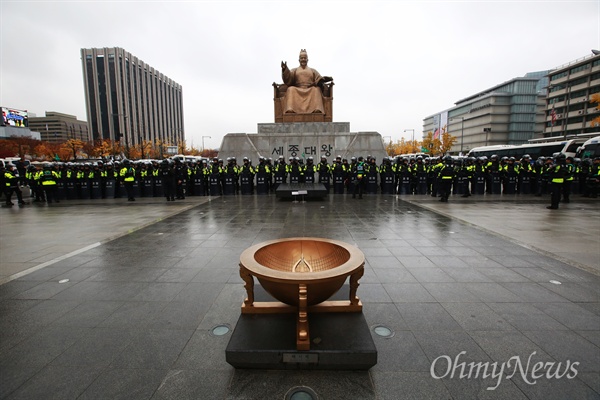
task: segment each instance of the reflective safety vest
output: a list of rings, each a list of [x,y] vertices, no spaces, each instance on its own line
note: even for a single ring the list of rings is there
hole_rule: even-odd
[[[561,167],[562,166],[557,165],[554,170],[553,173],[554,173],[551,182],[554,183],[560,183],[560,184],[564,183],[564,175],[561,171],[560,173]]]
[[[362,178],[365,173],[365,166],[364,162],[358,162],[356,166],[356,171],[357,179],[362,179]]]
[[[42,183],[43,186],[48,186],[55,185],[57,184],[56,179],[58,178],[58,174],[56,172],[48,170],[44,170],[41,175],[40,179]]]
[[[442,180],[450,180],[454,178],[454,170],[452,166],[446,166],[442,168],[439,174],[439,175]]]
[[[126,182],[133,182],[135,179],[135,169],[130,167],[125,167],[120,170],[120,177],[125,179],[123,180]]]

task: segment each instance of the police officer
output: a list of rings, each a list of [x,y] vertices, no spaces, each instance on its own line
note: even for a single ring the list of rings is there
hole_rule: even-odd
[[[452,185],[455,175],[455,171],[453,165],[453,160],[451,156],[448,155],[443,158],[443,164],[439,170],[439,181],[440,202],[448,202],[448,198],[450,194]]]
[[[234,161],[230,156],[227,160],[227,164],[224,168],[222,172],[223,179],[222,177],[223,195],[233,195],[239,192],[238,185],[238,175],[239,171],[237,166],[234,163]],[[246,156],[243,161],[246,162],[247,158]]]
[[[566,157],[565,172],[565,177],[563,185],[563,203],[570,203],[570,196],[572,188],[572,184],[575,176],[576,168],[574,164],[574,158],[570,156]]]
[[[60,202],[57,195],[57,185],[59,178],[59,176],[57,172],[53,170],[51,163],[45,163],[43,167],[43,171],[41,172],[39,180],[45,192],[45,196],[48,204],[51,204],[53,200],[57,203]]]
[[[318,182],[324,185],[327,191],[329,191],[331,178],[331,170],[329,165],[327,161],[327,156],[323,155],[320,162],[317,167],[317,171],[319,174]]]
[[[119,175],[125,187],[128,198],[128,201],[135,201],[133,187],[135,180],[135,176],[136,172],[131,164],[130,160],[126,159],[123,162],[123,166],[120,171]]]
[[[217,196],[222,194],[221,177],[221,172],[222,170],[219,164],[219,159],[215,157],[212,161],[211,165],[207,171],[208,178],[209,182],[209,192],[210,196]]]
[[[163,189],[164,196],[165,196],[167,201],[175,201],[176,185],[176,177],[170,160],[164,159],[161,163],[160,170],[158,174],[161,180]]]
[[[256,177],[256,191],[258,195],[268,194],[269,190],[270,170],[269,164],[268,166],[267,161],[264,157],[260,156],[259,159],[259,164],[255,167]]]
[[[395,194],[394,181],[394,174],[391,162],[389,157],[384,157],[382,163],[379,168],[380,177],[381,193],[384,194]]]
[[[289,178],[291,184],[301,183],[302,179],[303,170],[299,163],[299,157],[289,157],[289,163],[287,166],[287,171]]]
[[[249,195],[254,194],[254,177],[255,173],[254,169],[251,164],[251,160],[247,157],[243,157],[243,165],[239,168],[240,184],[240,190],[242,195]]]
[[[315,183],[315,178],[316,166],[314,165],[314,161],[312,156],[308,156],[307,163],[304,167],[304,174],[303,172],[305,184],[306,183],[312,184]]]
[[[45,200],[44,195],[44,191],[39,182],[39,177],[42,171],[38,170],[36,166],[32,164],[27,169],[26,175],[26,179],[30,188],[31,192],[31,197],[35,197],[34,202],[44,202]]]
[[[592,165],[589,170],[587,177],[587,195],[584,197],[597,198],[600,187],[600,157],[595,157]]]
[[[554,163],[550,165],[547,171],[550,186],[551,198],[551,205],[546,208],[550,209],[558,209],[561,196],[566,173],[565,162],[565,156],[566,155],[562,154],[557,155]],[[548,160],[552,160],[549,157]]]
[[[6,168],[6,170],[4,173],[5,191],[6,199],[6,205],[10,207],[14,205],[11,200],[12,194],[16,193],[19,205],[23,205],[27,204],[23,200],[21,191],[19,187],[19,174],[16,168],[13,164],[9,164]]]
[[[529,155],[525,154],[522,158],[519,164],[518,169],[518,180],[517,193],[524,194],[530,194],[532,191],[531,181],[533,173],[533,168],[531,164],[531,159]]]
[[[519,174],[518,165],[515,165],[515,157],[510,157],[502,167],[503,186],[503,194],[515,194],[517,182],[518,174]]]
[[[366,181],[366,173],[367,167],[362,156],[359,156],[357,162],[354,166],[352,172],[352,178],[354,181],[354,189],[353,193],[352,198],[356,198],[357,191],[360,199],[362,199],[363,193],[365,189]]]
[[[274,167],[274,178],[273,191],[275,191],[280,184],[285,184],[287,180],[287,167],[283,156],[279,156],[275,166]]]

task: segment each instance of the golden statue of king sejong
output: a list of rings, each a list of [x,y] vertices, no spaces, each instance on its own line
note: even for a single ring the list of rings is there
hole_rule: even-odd
[[[291,114],[295,113],[299,114],[318,113],[322,114],[326,112],[323,101],[323,93],[325,83],[332,82],[334,78],[327,76],[321,76],[318,71],[307,66],[308,58],[306,50],[302,49],[300,52],[299,59],[300,66],[297,68],[289,69],[286,62],[281,61],[282,77],[283,81],[287,88],[282,103],[282,110],[283,114]]]

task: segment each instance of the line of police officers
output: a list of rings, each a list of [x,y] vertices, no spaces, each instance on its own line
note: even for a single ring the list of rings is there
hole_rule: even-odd
[[[330,165],[324,155],[316,165],[310,156],[305,164],[297,157],[290,157],[287,163],[283,156],[275,160],[260,157],[256,166],[246,157],[238,164],[236,158],[204,160],[200,162],[183,162],[179,159],[147,162],[133,162],[126,160],[121,162],[71,163],[45,163],[42,170],[32,164],[26,172],[26,180],[37,202],[66,199],[109,198],[126,196],[130,202],[137,197],[164,197],[170,202],[188,195],[201,196],[266,194],[274,192],[281,183],[321,183],[335,194],[349,193],[361,197],[363,192],[370,194],[431,195],[445,202],[451,193],[465,197],[476,194],[532,194],[538,196],[553,192],[551,208],[557,208],[561,197],[568,203],[571,192],[590,197],[598,197],[600,158],[579,160],[562,155],[552,158],[539,157],[534,163],[527,154],[522,159],[489,157],[453,159],[450,155],[443,158],[397,158],[393,161],[387,157],[378,166],[375,157],[342,159],[339,155]],[[0,176],[7,195],[6,204],[11,205],[11,197],[14,191],[21,202],[18,171],[10,165]]]

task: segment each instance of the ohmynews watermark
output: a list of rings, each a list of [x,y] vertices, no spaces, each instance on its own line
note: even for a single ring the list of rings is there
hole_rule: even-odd
[[[495,390],[500,384],[503,377],[510,379],[518,372],[526,383],[530,385],[535,385],[538,379],[546,378],[549,379],[560,379],[564,377],[571,380],[578,375],[577,366],[581,363],[568,360],[563,364],[562,362],[548,362],[540,361],[532,364],[532,358],[536,353],[535,351],[529,356],[525,365],[522,362],[520,356],[513,356],[507,361],[502,363],[494,362],[472,362],[468,363],[460,361],[460,357],[467,352],[462,350],[453,360],[450,356],[444,355],[440,356],[433,360],[430,370],[431,376],[435,379],[451,378],[466,379],[491,378],[496,380],[495,386],[489,386],[485,390]],[[443,374],[437,375],[435,369],[437,362],[447,362],[446,370]]]

